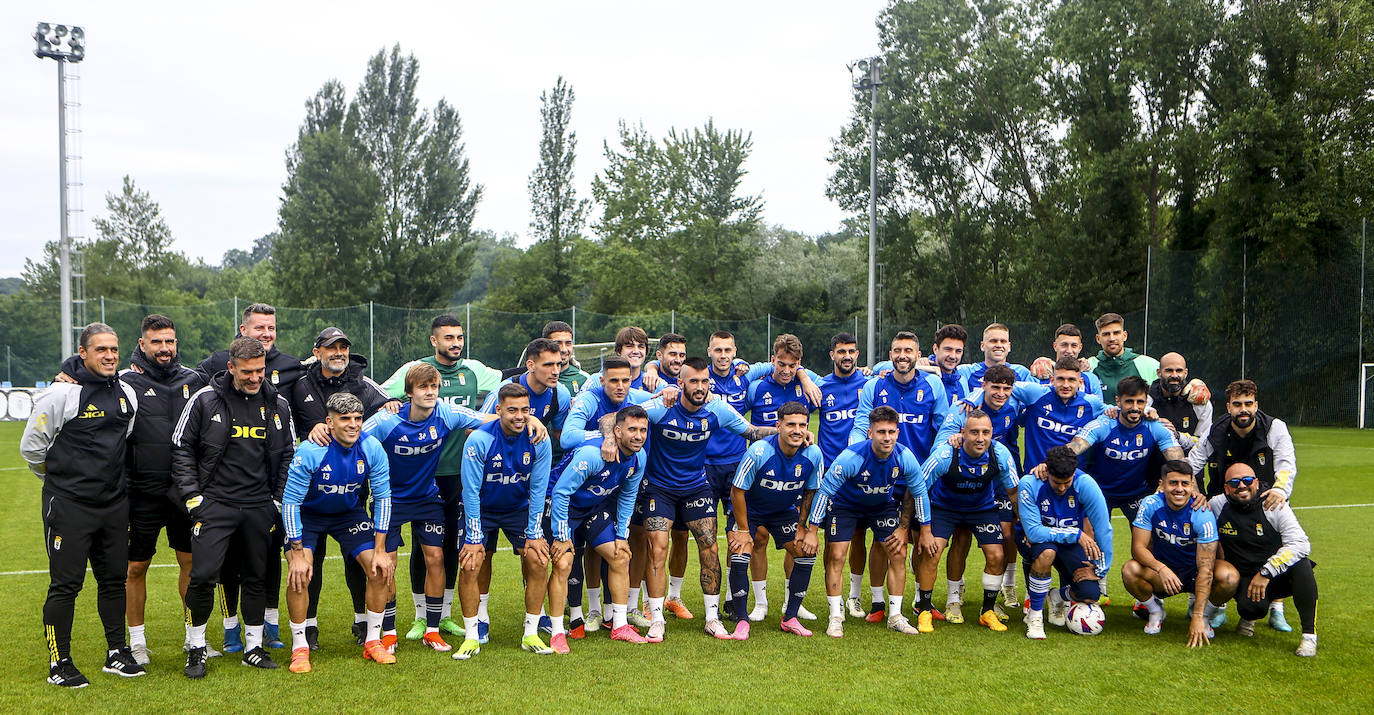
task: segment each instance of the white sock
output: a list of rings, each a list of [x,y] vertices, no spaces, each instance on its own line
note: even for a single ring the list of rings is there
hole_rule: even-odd
[[[186,642],[193,648],[206,646],[205,633],[207,626],[203,624],[198,626],[190,625],[186,626]]]
[[[564,626],[564,617],[562,616],[551,618],[552,624],[552,633],[555,634],[565,633]]]
[[[257,625],[246,625],[244,630],[245,636],[245,651],[248,652],[253,650],[262,646],[263,624]]]
[[[301,623],[291,622],[290,627],[292,638],[292,647],[293,651],[302,648],[308,648],[305,635],[306,623]]]
[[[145,625],[139,625],[137,626],[129,626],[129,642],[131,647],[139,644],[146,646]]]
[[[1010,587],[1014,588],[1016,584],[1016,569],[1011,565],[1009,565],[1003,575],[1002,586],[1004,587]]]
[[[317,618],[313,617],[308,617],[304,622],[304,626],[309,627],[318,627]]]
[[[540,618],[539,614],[526,613],[524,619],[524,637],[528,637],[536,634]]]
[[[546,608],[545,607],[541,605],[541,609],[540,610],[539,615],[541,619],[548,616],[547,615]]]
[[[996,591],[999,585],[1002,581],[1002,575],[998,574],[989,574],[985,572],[982,575],[982,589]],[[963,589],[964,583],[961,580],[960,585],[961,596]]]
[[[264,620],[266,625],[278,625],[279,621],[279,610],[276,608],[266,608],[264,612]]]
[[[962,598],[964,583],[963,579],[956,581],[947,579],[947,601],[952,602],[962,602]],[[998,577],[998,584],[1000,584],[1000,576]]]
[[[651,622],[662,622],[665,620],[663,614],[663,606],[665,599],[660,597],[660,598],[649,597],[648,599],[651,618]]]
[[[638,587],[633,587],[628,589],[627,608],[638,609],[640,600],[640,592],[642,590]]]
[[[1164,611],[1162,604],[1158,598],[1152,597],[1144,601],[1144,604],[1151,615],[1161,615]]]
[[[365,623],[367,620],[367,614],[355,612],[354,615],[354,623]]]
[[[426,618],[425,601],[425,594],[421,593],[412,593],[413,603],[415,611],[415,619],[420,620]]]
[[[1209,601],[1204,603],[1203,617],[1210,620],[1215,614],[1218,609],[1218,607],[1214,605]]]
[[[452,606],[454,598],[454,589],[445,589],[443,599],[441,610],[441,618],[452,618]]]
[[[751,584],[755,600],[756,607],[766,607],[768,601],[767,592],[767,580],[761,580],[759,581],[751,581]]]
[[[670,576],[667,598],[669,600],[681,600],[681,589],[684,578],[677,576]]]
[[[719,594],[712,595],[704,593],[705,617],[706,621],[719,619],[719,602],[720,598]]]
[[[381,628],[384,615],[382,612],[374,612],[369,610],[365,614],[365,620],[367,624],[367,628],[365,642],[374,641],[379,641],[381,637]]]
[[[477,625],[478,619],[476,616],[470,617],[463,617],[465,631],[466,631],[465,639],[470,640],[477,640]]]
[[[590,607],[595,610],[600,610],[602,603],[601,598],[602,592],[601,588],[589,588],[587,590],[587,601]]]
[[[583,608],[582,606],[571,606],[569,616],[570,620],[584,620]]]
[[[899,615],[902,613],[902,603],[905,596],[897,595],[888,596],[888,616]]]
[[[849,598],[854,599],[858,599],[861,593],[863,577],[861,573],[857,574],[850,572],[850,585]]]
[[[613,628],[618,628],[627,625],[627,606],[624,604],[612,604],[611,608]]]
[[[231,630],[239,626],[239,622],[237,616],[230,616],[223,619],[223,626],[225,630]]]
[[[841,596],[827,596],[827,599],[831,618],[843,618],[844,614],[843,605]]]
[[[1315,644],[1317,641],[1317,637],[1316,633],[1310,634],[1305,633],[1301,635],[1301,640],[1305,642],[1309,641]]]
[[[872,603],[879,604],[883,602],[884,598],[884,590],[882,586],[871,586],[870,588]]]
[[[488,610],[489,594],[480,594],[479,599],[477,618],[480,621],[490,622]]]
[[[1283,601],[1277,601],[1271,602],[1270,607],[1270,612],[1284,613],[1284,606]]]

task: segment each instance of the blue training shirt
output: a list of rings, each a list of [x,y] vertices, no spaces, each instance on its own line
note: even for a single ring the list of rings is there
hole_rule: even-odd
[[[1083,385],[1080,389],[1081,392],[1101,398],[1102,396],[1102,384],[1101,380],[1097,375],[1090,371],[1082,372]],[[1042,379],[1036,379],[1040,384],[1048,386],[1052,385],[1053,373],[1050,376]],[[1018,377],[1018,380],[1023,379]]]
[[[1190,500],[1182,509],[1175,510],[1170,507],[1164,493],[1154,493],[1143,500],[1132,524],[1132,528],[1150,531],[1152,538],[1150,550],[1155,557],[1176,572],[1187,572],[1196,568],[1196,552],[1198,544],[1212,543],[1218,540],[1216,518],[1208,507],[1194,511]]]
[[[1151,480],[1147,472],[1152,453],[1161,453],[1165,449],[1178,446],[1171,432],[1156,420],[1143,420],[1133,427],[1127,427],[1118,420],[1102,415],[1077,433],[1077,437],[1088,443],[1092,457],[1090,470],[1109,502],[1129,501],[1155,491],[1157,480]]]
[[[822,453],[816,445],[802,446],[789,458],[782,451],[778,435],[773,435],[752,444],[741,461],[731,485],[746,492],[746,504],[751,519],[768,515],[785,514],[796,507],[806,490],[817,491],[824,468]]]
[[[706,487],[705,462],[708,440],[715,431],[726,431],[742,435],[752,427],[742,416],[723,400],[711,400],[693,412],[688,410],[683,400],[679,399],[671,408],[665,407],[661,399],[657,398],[642,405],[648,414],[650,423],[650,444],[647,471],[650,482],[661,488],[677,491],[684,491]]]
[[[1010,453],[1005,446],[993,440],[989,450],[977,457],[970,456],[963,447],[957,449],[946,443],[938,445],[931,455],[922,465],[921,469],[932,506],[957,512],[970,513],[995,510],[997,506],[994,500],[997,494],[1006,494],[1016,488],[1016,475],[1014,462]],[[997,461],[996,482],[991,473],[991,464],[994,457]],[[957,451],[958,469],[953,468]]]
[[[751,424],[768,427],[776,426],[778,421],[778,411],[785,403],[794,402],[802,404],[810,414],[811,407],[804,393],[800,379],[795,377],[788,383],[784,385],[775,381],[771,373],[751,382],[748,387],[747,400],[751,406],[750,415]]]
[[[1060,399],[1053,388],[1041,385],[1037,382],[1017,381],[1014,386],[1011,399],[1023,406],[1022,415],[1025,427],[1025,464],[1031,466],[1043,463],[1047,452],[1052,447],[1068,444],[1078,432],[1099,416],[1105,409],[1103,402],[1097,397],[1078,392],[1066,402]],[[1080,457],[1080,466],[1086,462],[1086,458]],[[977,399],[981,399],[981,392],[976,392]]]
[[[561,449],[570,450],[578,447],[590,436],[600,433],[598,423],[603,416],[616,412],[623,406],[640,404],[652,398],[651,394],[643,390],[631,388],[621,403],[612,402],[599,382],[595,383],[588,382],[586,387],[573,398],[567,417],[563,424],[560,439]]]
[[[628,455],[621,451],[617,462],[605,463],[601,454],[603,436],[593,436],[575,450],[571,450],[567,466],[558,477],[551,500],[551,526],[555,541],[568,541],[572,538],[570,520],[582,521],[598,510],[610,510],[609,501],[615,500],[615,531],[617,539],[627,539],[629,523],[648,459],[643,449]]]
[[[426,420],[418,422],[410,420],[411,402],[404,402],[396,415],[384,410],[379,411],[365,422],[364,431],[380,441],[389,459],[392,501],[411,503],[436,499],[439,494],[435,478],[443,446],[450,433],[456,430],[474,429],[484,424],[483,416],[469,409],[439,402]]]
[[[391,500],[389,466],[385,450],[376,438],[364,433],[352,446],[345,448],[335,439],[326,448],[305,440],[297,448],[289,469],[282,501],[283,524],[289,541],[300,539],[302,529],[301,514],[340,514],[363,509],[361,491],[365,480],[372,494],[374,531],[385,534],[389,526]]]
[[[748,396],[749,380],[745,377],[739,376],[732,367],[725,376],[718,375],[713,365],[710,371],[711,383],[710,391],[728,404],[742,415],[750,411]],[[712,433],[708,441],[706,461],[707,465],[731,465],[739,462],[748,445],[744,438],[728,430],[719,430]]]
[[[982,386],[983,378],[990,366],[985,361],[981,362],[959,365],[958,369],[968,390],[976,390]],[[1005,363],[1014,373],[1017,381],[1030,381],[1034,379],[1027,368],[1019,364]]]
[[[500,384],[512,383],[521,385],[529,391],[531,414],[542,422],[549,431],[561,430],[568,414],[572,398],[566,386],[560,383],[553,388],[545,388],[541,394],[531,388],[527,380],[528,374],[521,374],[505,380]],[[490,414],[496,414],[499,386],[492,391],[483,404],[481,411]]]
[[[868,439],[869,415],[874,408],[885,405],[895,408],[900,420],[899,443],[912,451],[918,461],[924,461],[932,450],[936,433],[943,424],[949,411],[949,405],[941,382],[933,375],[917,370],[912,380],[905,384],[900,383],[892,372],[882,378],[871,378],[862,389],[853,426],[849,436],[849,444],[853,444]]]
[[[1077,469],[1072,485],[1063,495],[1056,494],[1049,482],[1040,480],[1032,475],[1022,476],[1018,488],[1018,518],[1016,529],[1031,545],[1049,543],[1070,544],[1078,542],[1086,522],[1092,529],[1093,538],[1104,556],[1094,565],[1098,577],[1105,577],[1110,570],[1113,557],[1113,534],[1106,502],[1095,481],[1083,471]]]
[[[915,502],[914,519],[921,525],[931,522],[925,483],[921,476],[920,464],[911,451],[899,443],[886,459],[878,459],[872,450],[871,439],[850,445],[827,469],[815,497],[808,520],[815,525],[821,524],[833,504],[850,509],[869,510],[895,501],[896,488],[904,485]]]
[[[533,539],[542,538],[543,495],[547,492],[551,461],[551,450],[548,439],[532,446],[526,429],[513,436],[506,436],[498,419],[472,431],[465,443],[461,468],[462,496],[466,524],[465,539],[468,544],[482,544],[484,539],[481,517],[483,511],[501,513],[528,510],[526,537]]]
[[[861,392],[868,379],[858,370],[854,370],[848,376],[840,377],[832,373],[823,377],[818,384],[822,397],[817,443],[827,464],[832,463],[847,446],[857,412]]]

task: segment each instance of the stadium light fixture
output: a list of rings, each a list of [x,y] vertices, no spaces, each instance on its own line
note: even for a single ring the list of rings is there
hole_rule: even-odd
[[[60,228],[59,254],[62,336],[62,360],[73,352],[71,243],[68,226],[67,188],[66,109],[65,85],[66,81],[65,63],[80,63],[85,58],[86,38],[83,27],[39,22],[33,36],[36,43],[34,54],[40,58],[55,59],[58,67],[58,101]]]
[[[877,120],[876,115],[878,87],[882,85],[882,75],[883,57],[873,56],[849,64],[854,90],[870,92],[870,166],[869,199],[869,242],[866,356],[870,365],[875,364],[876,294],[876,181]]]

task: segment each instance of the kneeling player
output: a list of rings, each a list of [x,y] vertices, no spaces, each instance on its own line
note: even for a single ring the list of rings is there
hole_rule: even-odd
[[[905,565],[912,519],[916,518],[922,538],[930,538],[930,520],[925,483],[921,476],[919,463],[911,451],[898,443],[899,418],[895,409],[884,405],[873,409],[869,416],[868,439],[849,445],[826,471],[808,517],[811,526],[824,526],[826,534],[825,578],[830,617],[826,635],[842,638],[845,609],[841,592],[850,541],[857,527],[871,529],[876,543],[882,542],[893,565]],[[886,616],[889,629],[908,634],[918,633],[901,612],[906,575],[904,568],[893,567],[887,570],[886,581],[889,602]],[[808,529],[801,546],[807,550],[817,549],[817,537],[814,529]],[[897,502],[897,487],[905,482],[907,488],[901,502]]]
[[[612,600],[612,639],[636,643],[649,642],[627,623],[628,573],[630,554],[628,543],[629,523],[644,474],[647,458],[642,449],[648,434],[648,415],[641,406],[627,405],[616,411],[610,437],[591,437],[572,453],[553,490],[546,530],[550,533],[553,568],[548,582],[549,606],[552,623],[551,647],[556,653],[565,654],[570,652],[563,623],[563,611],[575,554],[589,548],[607,564],[607,584]],[[617,448],[615,459],[607,462],[602,453],[603,440],[612,440]]]
[[[957,528],[963,527],[971,530],[985,556],[985,567],[982,580],[983,594],[979,623],[993,631],[1008,630],[994,611],[1005,567],[1001,518],[996,498],[999,493],[1011,496],[1015,491],[1015,464],[1010,451],[1003,445],[993,440],[992,422],[985,412],[976,408],[965,415],[961,433],[961,447],[941,443],[921,467],[930,498],[932,544],[922,544],[922,548],[934,553],[935,557],[921,561],[918,577],[918,630],[925,633],[933,631],[933,609],[931,597],[941,554]],[[953,622],[962,622],[962,617],[952,611],[945,616]]]
[[[390,489],[389,466],[383,446],[373,437],[362,434],[363,404],[351,393],[341,392],[330,396],[326,403],[330,444],[326,448],[305,440],[300,444],[290,467],[282,499],[282,516],[288,542],[287,554],[289,563],[288,600],[293,644],[291,672],[310,672],[309,649],[305,635],[305,622],[309,601],[308,588],[313,568],[313,549],[303,544],[316,544],[325,536],[333,537],[345,553],[359,562],[366,574],[367,631],[363,657],[386,665],[397,661],[381,644],[382,618],[389,592],[394,585],[395,556],[386,552],[385,542],[390,520]],[[358,495],[366,478],[373,502],[374,518],[370,519]]]
[[[1186,461],[1170,460],[1162,468],[1161,492],[1149,496],[1142,502],[1132,525],[1132,559],[1123,564],[1122,575],[1127,590],[1144,603],[1149,611],[1145,634],[1158,634],[1166,615],[1160,599],[1183,592],[1191,592],[1188,646],[1195,647],[1209,644],[1213,629],[1207,622],[1219,604],[1214,603],[1213,584],[1217,547],[1216,519],[1208,508],[1195,509],[1192,502],[1195,491],[1193,473]],[[1220,592],[1234,587],[1236,570],[1228,564],[1217,569]],[[1198,601],[1206,604],[1202,610],[1195,607]]]
[[[525,428],[531,415],[529,392],[523,385],[507,382],[497,391],[494,404],[499,419],[472,432],[465,445],[461,472],[465,530],[460,562],[459,592],[466,636],[453,658],[465,661],[480,651],[481,639],[477,626],[480,612],[479,572],[496,551],[498,532],[503,532],[521,561],[525,585],[525,613],[522,649],[542,655],[555,653],[536,634],[547,583],[546,570],[549,560],[548,543],[544,540],[541,522],[552,454],[547,440],[533,446]]]
[[[732,510],[726,527],[730,554],[729,585],[736,625],[733,632],[735,640],[746,640],[749,635],[751,616],[746,608],[750,582],[750,564],[756,540],[764,545],[770,533],[777,548],[785,550],[794,560],[792,571],[787,580],[787,597],[781,623],[782,631],[808,637],[813,634],[797,618],[810,581],[818,546],[814,537],[809,543],[803,537],[815,528],[807,526],[800,514],[808,513],[823,470],[820,448],[814,445],[806,446],[810,416],[806,406],[798,402],[787,402],[777,412],[779,434],[755,443],[748,449],[737,470],[731,485]]]
[[[1315,616],[1318,593],[1313,571],[1314,564],[1307,557],[1310,552],[1310,543],[1290,506],[1285,501],[1275,509],[1264,509],[1260,495],[1261,487],[1252,467],[1244,463],[1235,463],[1227,470],[1223,495],[1212,497],[1209,505],[1217,520],[1220,544],[1226,560],[1239,574],[1234,590],[1240,619],[1236,632],[1244,636],[1253,636],[1255,621],[1265,616],[1271,601],[1292,596],[1301,618],[1302,640],[1295,654],[1306,657],[1316,656]],[[1219,588],[1223,579],[1217,578]]]
[[[1044,639],[1044,603],[1048,593],[1051,603],[1051,623],[1064,626],[1068,600],[1091,603],[1100,598],[1100,582],[1110,569],[1112,558],[1112,531],[1104,497],[1093,478],[1077,468],[1077,457],[1067,446],[1055,446],[1045,453],[1047,480],[1043,481],[1033,475],[1023,476],[1018,487],[1019,533],[1018,544],[1025,566],[1030,604],[1025,619],[1028,639]],[[1051,568],[1059,574],[1060,587],[1052,591]]]

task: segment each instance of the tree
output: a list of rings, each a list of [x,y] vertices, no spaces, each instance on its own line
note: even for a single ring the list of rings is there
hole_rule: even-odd
[[[574,91],[560,75],[551,91],[541,93],[541,138],[538,164],[531,174],[528,185],[532,209],[531,231],[537,241],[546,243],[549,262],[539,268],[549,274],[553,289],[544,302],[554,307],[562,307],[571,303],[571,297],[575,290],[572,267],[575,259],[572,253],[573,240],[580,235],[590,203],[577,198],[572,176],[577,142],[576,132],[570,128]]]

